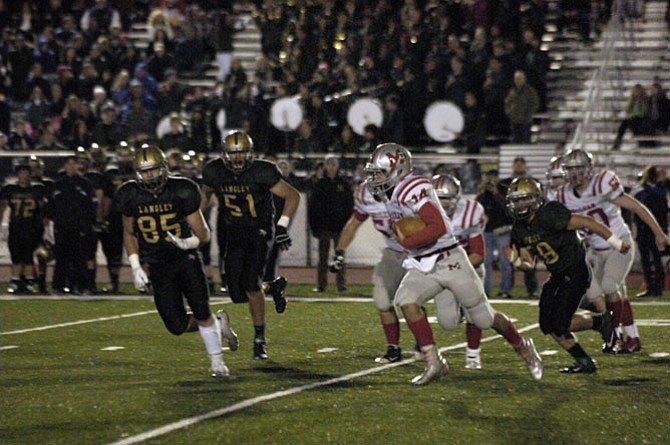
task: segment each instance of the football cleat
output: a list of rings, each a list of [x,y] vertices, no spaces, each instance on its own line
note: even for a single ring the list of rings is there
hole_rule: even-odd
[[[638,337],[629,337],[625,343],[624,344],[623,351],[627,353],[634,353],[639,352],[642,350],[640,338]]]
[[[287,284],[287,278],[280,276],[268,283],[268,292],[272,295],[275,306],[276,312],[280,314],[284,312],[286,308],[287,302],[285,295],[285,291]]]
[[[264,360],[268,359],[267,348],[267,344],[264,338],[255,338],[253,346],[253,359]]]
[[[443,358],[435,345],[431,345],[423,350],[423,354],[426,358],[427,363],[423,373],[413,378],[411,381],[414,385],[419,386],[426,385],[432,381],[437,380],[447,375],[449,371],[449,368],[446,359]]]
[[[481,359],[479,350],[472,350],[468,349],[466,352],[465,369],[482,369],[481,363]]]
[[[560,370],[561,373],[570,374],[584,373],[585,374],[594,374],[597,370],[597,366],[594,360],[589,357],[579,359],[572,365],[566,367]]]
[[[397,346],[392,345],[388,345],[386,354],[383,356],[375,358],[374,362],[379,363],[384,361],[388,361],[389,363],[393,363],[398,362],[402,360],[401,348]]]
[[[230,374],[229,368],[225,364],[223,361],[222,356],[211,356],[212,363],[211,368],[211,378],[224,378],[229,376]]]
[[[607,354],[611,354],[615,355],[625,353],[624,343],[621,336],[617,335],[616,331],[613,331],[614,333],[610,342],[607,342],[603,345],[602,352]]]
[[[543,363],[541,358],[534,345],[532,338],[528,337],[522,337],[522,342],[516,350],[518,354],[525,363],[533,379],[538,381],[542,378],[543,372]]]
[[[239,340],[237,335],[231,327],[229,317],[227,313],[223,310],[219,310],[216,314],[216,316],[219,320],[220,324],[221,335],[225,338],[230,350],[235,351],[239,348]]]

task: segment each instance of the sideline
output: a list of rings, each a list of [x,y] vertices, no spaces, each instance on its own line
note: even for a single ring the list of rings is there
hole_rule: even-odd
[[[268,401],[288,396],[321,387],[332,385],[388,370],[394,368],[414,363],[419,360],[415,357],[404,359],[400,362],[386,364],[318,382],[268,394],[244,400],[235,404],[199,415],[183,419],[146,432],[125,438],[106,445],[128,445],[135,444],[179,430],[201,422],[219,417]],[[440,348],[441,352],[459,349],[468,345],[465,341],[454,345]],[[520,333],[535,329],[540,326],[536,323],[519,329]],[[490,342],[503,337],[498,335],[482,338],[481,343]]]

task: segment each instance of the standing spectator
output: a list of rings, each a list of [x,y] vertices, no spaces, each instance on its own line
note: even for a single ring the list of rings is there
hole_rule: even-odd
[[[523,68],[527,76],[528,84],[537,92],[539,100],[539,112],[545,112],[547,103],[547,91],[546,76],[550,68],[551,61],[546,51],[540,50],[540,36],[535,35],[533,31],[528,29],[524,31],[523,36],[525,47],[525,54],[523,60]]]
[[[456,142],[459,149],[467,153],[476,154],[480,153],[481,148],[485,142],[485,111],[479,106],[477,97],[474,91],[468,91],[465,95],[465,105],[462,111],[464,119],[464,124],[463,129]]]
[[[31,169],[25,157],[17,158],[14,169],[17,176],[17,183],[3,186],[0,192],[0,218],[9,206],[10,211],[9,220],[9,232],[7,241],[12,265],[11,274],[11,282],[7,290],[10,293],[35,293],[35,276],[34,278],[33,254],[42,240],[44,229],[43,222],[44,210],[46,203],[46,187],[42,184],[32,182],[30,177]]]
[[[46,232],[54,231],[54,250],[56,263],[53,278],[53,287],[56,292],[62,293],[68,289],[73,293],[87,292],[86,257],[86,242],[90,239],[95,221],[97,205],[95,193],[90,182],[80,175],[76,155],[70,155],[65,158],[64,165],[64,175],[53,185],[46,210],[46,216],[49,221]]]
[[[482,89],[483,99],[483,105],[486,112],[486,135],[509,135],[509,124],[508,119],[505,113],[505,97],[510,88],[510,83],[507,74],[503,69],[503,64],[500,58],[496,57],[490,57],[485,79]]]
[[[332,241],[333,249],[337,246],[342,229],[352,213],[354,204],[353,193],[347,180],[339,175],[339,163],[335,155],[327,155],[324,160],[325,172],[324,177],[317,182],[311,192],[308,204],[308,211],[309,223],[312,234],[318,239],[319,260],[317,270],[317,285],[313,290],[317,292],[325,292],[328,280],[328,261]],[[337,292],[346,292],[346,284],[345,277],[346,271],[344,267],[337,271],[336,284]]]
[[[218,64],[218,80],[225,81],[231,69],[233,56],[233,45],[234,23],[234,19],[230,11],[221,9],[216,17],[215,39],[216,57]]]
[[[154,54],[148,59],[147,66],[147,72],[160,84],[164,79],[166,69],[174,69],[176,62],[173,56],[166,51],[165,45],[161,42],[154,43]]]
[[[618,150],[621,146],[622,141],[626,131],[630,128],[634,135],[648,134],[650,129],[649,110],[649,98],[643,86],[639,83],[634,85],[630,92],[630,94],[624,109],[625,117],[620,124],[618,128],[616,137],[611,150]]]
[[[588,316],[575,314],[589,285],[592,273],[585,257],[585,251],[576,231],[584,229],[615,247],[614,255],[625,254],[630,248],[630,244],[614,235],[609,228],[590,217],[571,213],[566,207],[554,201],[543,203],[541,184],[533,178],[523,177],[514,180],[510,186],[506,199],[515,218],[512,233],[513,246],[505,254],[518,267],[525,270],[534,267],[536,256],[543,259],[551,275],[549,281],[544,284],[540,301],[539,323],[541,331],[552,336],[557,343],[575,359],[574,365],[563,368],[560,372],[569,374],[584,373],[591,374],[596,372],[597,367],[595,362],[582,347],[572,332],[592,329],[600,332],[606,343],[613,335],[612,330],[611,315],[607,312],[598,315]]]
[[[222,144],[222,156],[207,163],[203,169],[202,203],[208,203],[212,194],[216,192],[226,225],[226,252],[224,261],[229,294],[234,303],[249,303],[249,309],[254,330],[253,358],[263,360],[268,358],[265,331],[265,303],[262,282],[268,254],[274,242],[283,250],[290,248],[291,242],[287,229],[291,218],[296,212],[300,198],[299,192],[284,180],[276,164],[254,158],[253,141],[246,131],[234,130],[225,135]],[[285,199],[284,211],[275,226],[275,211],[272,198],[273,194]],[[275,310],[282,312],[286,303],[282,289],[276,293],[270,288],[275,304]]]
[[[400,99],[398,95],[394,93],[387,95],[384,101],[383,119],[383,123],[380,131],[382,142],[394,142],[400,144],[405,144],[404,114],[400,108]]]
[[[507,189],[499,184],[500,180],[496,169],[491,169],[485,173],[480,189],[476,199],[484,208],[487,219],[484,234],[486,248],[484,289],[487,295],[491,295],[493,284],[493,267],[495,260],[495,252],[497,252],[497,262],[501,275],[499,296],[507,299],[512,298],[511,293],[514,281],[512,265],[503,254],[503,248],[509,245],[512,221],[506,212],[505,193]]]
[[[230,326],[228,315],[220,310],[215,317],[211,311],[206,276],[201,256],[197,252],[198,247],[209,241],[210,233],[200,208],[200,191],[198,185],[189,179],[169,176],[165,154],[156,146],[145,144],[137,151],[133,162],[136,172],[136,180],[126,182],[117,193],[114,204],[123,215],[124,244],[132,270],[135,288],[145,292],[152,288],[156,307],[167,329],[174,335],[199,331],[211,361],[211,377],[222,378],[229,376],[229,370],[223,361],[221,335],[226,338],[229,348],[234,352],[238,347],[238,338]],[[142,261],[148,264],[151,284],[142,266]],[[192,313],[187,313],[183,303],[187,301]]]
[[[666,92],[663,88],[659,81],[655,81],[650,88],[649,97],[649,116],[652,129],[655,134],[665,134],[667,131],[670,124],[670,100],[667,96]]]
[[[531,143],[531,128],[533,120],[533,116],[539,109],[539,99],[536,92],[526,81],[526,73],[520,69],[514,72],[514,86],[508,93],[505,99],[505,113],[510,122],[511,138],[512,143],[526,144]]]
[[[527,164],[525,158],[519,156],[514,159],[512,166],[512,176],[501,180],[500,185],[505,188],[504,193],[506,196],[507,189],[514,179],[526,176],[527,174]],[[536,292],[538,287],[538,282],[535,269],[524,271],[524,286],[525,286],[528,298],[537,298]]]
[[[664,268],[661,260],[662,252],[656,247],[654,231],[636,214],[634,218],[634,222],[636,229],[636,240],[640,253],[642,267],[647,289],[635,296],[639,297],[649,297],[662,296],[665,280]],[[661,169],[653,166],[648,166],[643,170],[639,188],[634,189],[631,193],[637,200],[648,208],[654,216],[665,233],[668,229],[668,190],[658,185],[665,180]]]

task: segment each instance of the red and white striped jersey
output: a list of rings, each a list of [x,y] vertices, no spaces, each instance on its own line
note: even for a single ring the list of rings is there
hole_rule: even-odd
[[[620,238],[630,236],[630,230],[622,216],[620,207],[612,201],[624,194],[624,190],[617,175],[609,170],[604,170],[592,177],[586,189],[579,195],[570,184],[566,184],[558,190],[556,199],[563,204],[573,213],[590,216],[609,227],[612,232]],[[609,245],[606,240],[593,233],[587,233],[587,238],[591,247],[598,250],[608,249]]]
[[[462,247],[469,253],[469,239],[473,238],[483,233],[486,222],[486,218],[483,206],[478,201],[467,198],[461,198],[458,202],[455,212],[451,219],[451,223],[454,235]]]
[[[356,189],[354,197],[354,213],[356,218],[361,222],[370,217],[376,230],[384,235],[384,239],[388,248],[398,252],[404,252],[405,250],[393,236],[392,227],[392,221],[384,203],[375,199],[365,185],[363,181]]]
[[[409,253],[412,256],[420,256],[455,244],[457,241],[454,235],[451,223],[439,200],[430,180],[422,176],[418,176],[411,174],[404,178],[396,185],[390,198],[384,202],[391,219],[394,222],[409,216],[419,216],[419,210],[425,205],[430,203],[438,209],[448,231],[434,242],[436,243],[416,249],[412,249]]]

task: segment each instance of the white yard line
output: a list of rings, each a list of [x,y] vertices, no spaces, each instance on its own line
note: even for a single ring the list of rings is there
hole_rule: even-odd
[[[268,401],[296,394],[317,388],[331,385],[352,380],[356,378],[377,373],[416,362],[417,358],[407,358],[400,362],[382,365],[322,381],[285,390],[267,394],[244,400],[235,404],[193,417],[186,418],[134,436],[127,437],[119,441],[107,445],[128,445],[135,444],[176,431],[207,420],[219,417]],[[465,342],[441,348],[441,352],[463,348],[468,344]],[[501,338],[500,334],[481,339],[482,343],[491,341]],[[520,329],[519,332],[523,332],[537,328],[540,324],[533,324]]]

